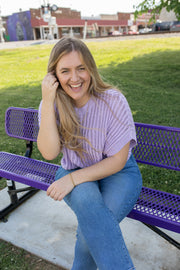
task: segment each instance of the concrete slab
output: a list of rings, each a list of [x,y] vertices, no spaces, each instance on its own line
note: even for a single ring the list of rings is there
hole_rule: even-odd
[[[7,223],[0,222],[0,238],[7,241],[51,262],[70,270],[73,260],[74,247],[76,238],[76,231],[77,223],[75,215],[67,205],[63,202],[56,202],[49,198],[44,191],[40,191],[10,214]],[[180,254],[179,250],[171,245],[139,222],[127,218],[121,223],[121,227],[126,242],[137,270],[172,270],[179,269],[180,261]],[[9,196],[6,189],[0,191],[0,207],[1,209],[9,203]],[[168,232],[173,237],[180,241],[180,235],[172,232]]]

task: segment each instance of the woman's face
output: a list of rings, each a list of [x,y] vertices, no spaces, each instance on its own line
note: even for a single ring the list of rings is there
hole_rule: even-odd
[[[88,91],[91,79],[90,75],[86,69],[85,65],[77,51],[73,51],[69,53],[61,57],[61,58],[57,64],[56,69],[56,75],[59,80],[60,83],[65,92],[74,100],[77,107],[81,107],[85,105],[89,99],[89,95]]]

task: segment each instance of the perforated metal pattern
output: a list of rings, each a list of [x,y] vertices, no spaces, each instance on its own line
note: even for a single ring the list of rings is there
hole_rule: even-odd
[[[27,139],[25,140],[35,141],[37,140],[38,130],[39,130],[38,123],[38,111],[33,109],[13,108],[14,107],[10,108],[6,111],[6,122],[5,129],[6,127],[6,132],[9,136],[14,137],[21,139]]]
[[[180,128],[173,128],[136,123],[136,127],[138,144],[133,151],[135,158],[139,162],[175,170],[180,170]],[[150,224],[165,228],[180,233],[180,196],[175,195],[143,187],[142,191],[137,203],[134,208],[128,216]],[[46,190],[47,188],[54,180],[55,173],[59,166],[52,164],[7,153],[0,152],[0,176],[9,179],[26,184],[39,189]],[[38,128],[38,111],[33,109],[9,108],[6,113],[6,131],[9,136],[35,141],[37,140]]]
[[[4,152],[0,152],[0,175],[3,177],[16,181],[26,184],[39,189],[46,190],[50,184],[54,181],[55,174],[59,166],[57,165],[28,158]]]
[[[157,166],[175,170],[180,170],[180,128],[172,128],[161,126],[156,126],[138,123],[136,123],[137,138],[138,144],[133,151],[135,157],[138,162],[144,163]]]
[[[180,232],[180,196],[148,188],[144,187],[143,187],[139,198],[135,206],[134,207],[133,212],[129,214],[129,217],[133,217],[134,213],[137,217],[139,212],[141,216],[140,219],[141,220],[149,223],[149,220],[152,218],[153,221],[152,224],[153,225],[159,226],[168,229],[170,228],[177,232]],[[168,219],[168,224],[167,222]]]

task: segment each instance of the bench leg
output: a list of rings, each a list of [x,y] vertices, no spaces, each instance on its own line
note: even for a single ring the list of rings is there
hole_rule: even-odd
[[[19,189],[16,189],[15,182],[10,180],[7,180],[8,191],[10,198],[11,202],[7,207],[0,211],[0,220],[7,222],[6,216],[12,211],[15,209],[25,201],[31,197],[33,195],[39,191],[40,190],[30,187],[23,188]],[[24,191],[29,191],[27,192],[19,198],[18,199],[17,193],[21,192]]]
[[[166,240],[171,244],[175,246],[176,248],[180,249],[180,243],[179,243],[175,240],[169,236],[161,230],[155,226],[147,224],[143,222],[144,226],[145,225],[156,233],[160,235],[160,236]]]
[[[31,187],[19,189],[16,189],[16,186],[14,181],[10,180],[7,179],[7,183],[8,191],[10,198],[11,202],[7,207],[0,211],[0,220],[7,222],[6,216],[12,211],[18,207],[21,204],[32,196],[40,190]],[[30,158],[32,153],[33,147],[33,141],[25,141],[26,145],[26,149],[25,156],[26,157]],[[29,191],[18,199],[17,193],[23,191]],[[0,179],[2,178],[1,176]]]
[[[12,204],[16,204],[18,200],[17,193],[13,192],[15,193],[10,192],[16,190],[16,186],[14,181],[10,180],[6,180],[8,189],[8,191],[10,198]]]

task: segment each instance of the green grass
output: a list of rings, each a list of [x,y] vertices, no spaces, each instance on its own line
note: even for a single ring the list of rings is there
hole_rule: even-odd
[[[59,268],[61,267],[52,264],[44,260],[43,260],[36,256],[20,248],[18,248],[11,244],[0,239],[0,270],[66,270],[63,268]]]
[[[180,127],[180,113],[179,109],[180,91],[180,38],[159,38],[157,39],[95,42],[87,43],[95,59],[100,72],[103,78],[108,82],[118,87],[126,96],[132,110],[135,121],[140,122]],[[5,151],[24,155],[25,146],[24,142],[7,136],[4,129],[4,117],[6,109],[10,106],[27,107],[32,107],[37,108],[41,99],[41,82],[46,72],[49,55],[52,45],[38,45],[24,48],[0,51],[0,72],[1,76],[0,93],[0,151]],[[36,257],[1,240],[0,241],[0,269],[14,269],[28,270],[32,269],[55,270],[54,266],[41,261]],[[150,187],[177,194],[180,192],[179,183],[179,173],[173,171],[140,165],[140,167],[143,177],[144,185]],[[42,158],[35,145],[33,153],[33,158],[42,159]],[[0,190],[5,186],[5,180],[0,180]],[[60,164],[60,158],[53,161]]]
[[[104,80],[118,87],[126,96],[132,110],[135,121],[140,122],[180,127],[180,111],[179,107],[180,93],[180,37],[155,39],[157,38],[139,40],[124,40],[93,42],[87,43],[96,61],[99,70]],[[0,147],[1,151],[8,151],[13,153],[24,154],[24,143],[16,139],[10,138],[5,134],[4,125],[4,115],[6,110],[9,106],[30,107],[38,108],[39,103],[41,99],[41,82],[46,72],[49,55],[53,45],[38,45],[30,47],[0,51],[0,72],[1,76],[0,95]],[[149,167],[140,165],[144,181],[144,185],[150,187],[174,193],[178,193],[179,187],[179,173],[167,170]],[[35,146],[34,149],[33,158],[43,159]],[[4,182],[0,180],[0,188],[4,187]],[[55,163],[60,162],[60,158],[54,161]]]

